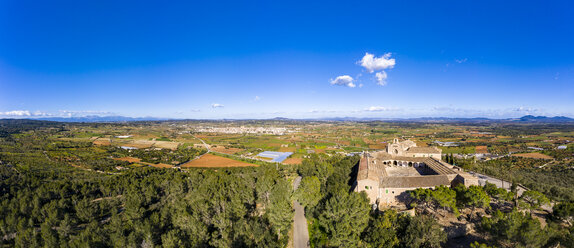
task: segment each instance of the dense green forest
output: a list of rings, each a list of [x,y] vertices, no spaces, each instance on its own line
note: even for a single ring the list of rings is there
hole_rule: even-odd
[[[76,154],[85,153],[90,144],[74,143],[61,145],[60,141],[50,139],[49,134],[60,131],[48,129],[29,132],[14,130],[0,139],[0,234],[2,246],[31,247],[256,247],[285,247],[288,241],[288,234],[292,221],[291,186],[286,176],[272,166],[230,169],[197,169],[182,171],[173,169],[137,168],[120,173],[99,173],[72,167],[63,159],[54,159],[53,152]],[[122,163],[105,157],[99,157],[107,163]],[[78,162],[83,162],[83,158],[79,155]]]
[[[528,188],[542,192],[551,198],[560,201],[574,201],[574,188],[571,186],[574,185],[574,162],[542,167],[548,161],[537,159],[508,156],[497,159],[486,161],[477,161],[474,159],[454,159],[454,163],[465,169],[475,171],[506,180],[510,182],[516,182]],[[562,154],[572,150],[558,151]]]
[[[0,247],[284,247],[288,245],[293,216],[292,203],[295,199],[303,204],[309,225],[311,247],[441,247],[449,244],[448,231],[439,220],[447,215],[473,225],[473,247],[574,247],[574,202],[572,188],[572,171],[567,165],[541,169],[541,160],[510,157],[485,162],[448,158],[463,167],[514,181],[513,191],[508,192],[493,185],[462,187],[441,187],[411,190],[409,207],[415,210],[415,215],[393,210],[380,210],[370,205],[367,195],[352,191],[359,156],[347,156],[340,154],[311,154],[297,167],[257,161],[258,167],[203,169],[165,169],[133,166],[128,162],[113,159],[130,155],[150,163],[176,163],[191,159],[206,151],[185,146],[174,150],[126,150],[111,146],[94,146],[91,142],[56,137],[74,137],[73,124],[49,123],[30,121],[0,122]],[[531,189],[519,197],[515,188],[519,182]],[[292,191],[292,180],[297,176],[303,177],[298,190]],[[552,214],[540,210],[553,200]]]
[[[136,247],[148,245],[159,245],[165,247],[200,247],[204,246],[217,247],[248,246],[283,247],[286,243],[292,216],[289,183],[272,168],[264,167],[236,170],[194,170],[184,173],[173,170],[146,168],[117,176],[94,177],[85,175],[74,180],[68,180],[35,173],[28,175],[13,168],[2,167],[2,196],[0,217],[1,235],[5,237],[4,244],[20,247],[92,246],[103,247]]]
[[[181,164],[189,161],[197,157],[197,156],[205,153],[205,149],[195,149],[191,147],[185,147],[181,146],[177,149],[173,151],[169,149],[155,149],[151,150],[135,149],[125,149],[111,146],[107,148],[107,154],[111,154],[115,157],[133,157],[141,159],[142,162],[152,163],[155,164],[159,163],[172,164]]]

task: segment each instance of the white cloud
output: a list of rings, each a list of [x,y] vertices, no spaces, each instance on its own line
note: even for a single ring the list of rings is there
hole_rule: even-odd
[[[385,86],[387,83],[386,78],[387,80],[387,75],[385,71],[381,71],[376,73],[375,76],[377,80],[377,84],[381,86]]]
[[[331,110],[322,110],[312,109],[307,112],[309,113],[334,113],[339,112],[341,111]]]
[[[14,111],[0,112],[0,115],[9,116],[31,116],[32,114],[27,110],[12,110]]]
[[[391,58],[392,53],[386,53],[379,57],[377,57],[373,54],[367,52],[363,57],[358,63],[363,67],[370,73],[375,73],[375,78],[378,85],[385,86],[387,83],[387,74],[384,70],[393,68],[395,66],[396,62],[394,58]]]
[[[455,63],[456,62],[460,64],[465,62],[469,59],[467,58],[463,58],[465,59],[455,59]]]
[[[334,79],[331,79],[331,85],[346,86],[352,88],[356,87],[357,86],[353,83],[354,81],[354,80],[351,76],[347,75],[338,76],[338,77]]]
[[[374,54],[371,54],[367,52],[361,60],[360,62],[361,66],[365,68],[370,73],[374,73],[372,72],[376,71],[393,68],[395,65],[395,59],[393,58],[389,58],[391,57],[391,53],[387,53],[383,55],[380,57],[375,57]]]
[[[215,103],[211,105],[213,109],[214,108],[222,108],[225,106],[223,104]]]
[[[496,108],[492,109],[486,108],[482,109],[470,108],[464,108],[448,106],[436,106],[429,109],[422,109],[417,114],[425,116],[442,117],[476,117],[499,118],[513,118],[520,117],[524,115],[540,115],[545,116],[568,115],[563,113],[550,112],[546,110],[538,108],[528,107],[523,106],[508,108]]]
[[[258,101],[262,99],[258,96],[254,96],[256,97],[252,100],[254,101]]]
[[[36,116],[46,117],[53,116],[53,114],[40,111],[36,111],[31,115]]]
[[[56,112],[52,112],[34,111],[34,112],[27,110],[13,110],[15,111],[0,112],[0,116],[23,117],[74,117],[97,116],[109,116],[114,115],[114,113],[106,111],[80,110],[81,111],[71,110],[60,110]]]
[[[392,111],[399,110],[396,108],[387,107],[379,106],[371,106],[371,107],[364,109],[364,111],[373,112]]]
[[[75,110],[58,110],[59,114],[55,116],[64,117],[76,117],[95,116],[109,116],[115,114],[113,113],[108,111],[104,111],[84,110],[77,111]],[[44,116],[49,115],[51,114],[44,114]]]
[[[516,112],[527,114],[536,113],[541,112],[541,110],[537,108],[527,107],[521,106],[514,109],[515,113]]]

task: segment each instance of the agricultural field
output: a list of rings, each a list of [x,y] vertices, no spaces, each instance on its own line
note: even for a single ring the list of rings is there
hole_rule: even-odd
[[[257,164],[253,164],[235,160],[215,155],[211,154],[204,154],[199,158],[186,163],[179,166],[182,168],[211,168],[234,167],[247,167],[258,166]]]
[[[285,164],[289,164],[298,165],[302,163],[303,159],[299,158],[289,158],[285,160],[281,163]]]
[[[475,149],[476,153],[483,154],[488,153],[488,149],[486,145],[485,147],[484,145],[482,146],[476,146]]]
[[[244,220],[239,227],[224,229],[249,246],[264,246],[269,242],[280,248],[286,246],[292,218],[292,196],[304,201],[311,210],[308,214],[311,241],[318,247],[332,234],[324,233],[327,223],[323,214],[333,210],[329,204],[336,204],[341,212],[332,216],[343,216],[352,212],[347,206],[359,206],[362,210],[351,220],[380,221],[363,196],[351,191],[354,167],[359,159],[358,152],[382,149],[395,138],[412,140],[421,147],[454,142],[458,146],[440,146],[444,154],[448,154],[455,164],[465,169],[514,182],[542,194],[554,203],[574,201],[574,144],[573,125],[439,123],[406,122],[288,121],[176,121],[112,123],[81,123],[19,122],[4,125],[0,137],[0,172],[4,179],[0,183],[9,184],[10,192],[28,192],[32,186],[35,194],[23,193],[24,201],[13,200],[18,193],[3,194],[0,224],[4,223],[0,234],[8,238],[2,241],[7,247],[24,246],[30,240],[43,240],[36,230],[57,235],[61,243],[80,242],[78,237],[88,237],[104,244],[120,243],[136,247],[150,236],[158,244],[168,244],[175,240],[186,246],[201,246],[205,242],[220,242],[210,237],[217,232],[205,227],[224,217],[210,214],[221,201],[233,207],[224,215]],[[436,220],[433,231],[452,227],[451,222],[479,224],[479,218],[460,221],[455,209],[433,208],[419,199],[420,217],[402,220],[392,225],[414,223],[410,228],[416,228],[419,219],[431,216]],[[273,157],[259,157],[264,151],[291,153],[282,163],[272,162]],[[492,210],[468,208],[462,204],[460,211],[464,219],[475,212],[492,216]],[[254,226],[267,237],[266,241],[254,240],[243,232]],[[556,225],[546,212],[536,210],[535,218],[548,226]],[[369,225],[359,237],[376,248],[369,235],[377,225]],[[70,190],[80,197],[76,205],[61,200]],[[292,191],[290,184],[298,176],[302,176],[301,186],[307,191]],[[482,233],[473,239],[492,244],[497,243]],[[128,221],[140,227],[155,223],[144,231],[121,224]],[[498,199],[493,202],[506,208],[514,201]],[[50,231],[68,227],[72,230],[65,236]],[[186,228],[190,225],[210,235],[200,235]],[[118,232],[132,233],[134,239],[117,236]],[[32,211],[19,203],[36,202]],[[43,212],[50,212],[48,224],[43,223]],[[65,204],[61,211],[52,211],[55,204]],[[475,152],[492,154],[481,158],[474,157]],[[263,134],[244,130],[267,130]],[[196,130],[218,130],[222,132],[200,132]],[[441,211],[437,216],[427,212]],[[178,237],[176,233],[184,233],[186,237]],[[438,197],[439,193],[425,192]],[[407,236],[396,236],[402,240]]]
[[[131,163],[131,165],[136,166],[150,166],[158,168],[171,168],[174,166],[172,165],[161,163],[150,163],[142,162],[141,159],[132,157],[123,157],[121,158],[113,158],[116,160],[121,161],[125,161]]]
[[[244,149],[237,148],[231,147],[229,147],[218,145],[219,146],[215,145],[217,146],[212,146],[211,145],[210,150],[221,153],[230,154],[235,154],[244,151]]]
[[[541,159],[548,159],[546,160],[554,159],[553,157],[540,153],[515,153],[517,154],[512,154],[512,156],[528,158]]]
[[[131,163],[140,163],[141,161],[141,159],[132,157],[123,157],[119,158],[113,158],[116,160],[121,161],[125,161]]]

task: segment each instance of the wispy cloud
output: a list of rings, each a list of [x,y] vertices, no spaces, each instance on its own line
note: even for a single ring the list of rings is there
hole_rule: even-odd
[[[78,110],[80,111],[74,110],[59,110],[57,116],[64,117],[80,117],[93,115],[96,116],[109,116],[114,114],[114,113],[107,111],[87,110]]]
[[[335,113],[340,112],[342,111],[332,110],[324,110],[312,109],[307,112],[309,113]]]
[[[385,86],[387,83],[386,78],[387,80],[387,75],[385,71],[381,71],[376,73],[375,76],[377,80],[377,84],[381,86]]]
[[[340,76],[336,77],[338,78],[332,79],[330,80],[331,85],[346,86],[352,88],[356,87],[355,83],[354,85],[354,80],[351,76],[347,75],[344,75]]]
[[[14,110],[12,111],[0,112],[0,115],[7,116],[32,116],[32,114],[27,110]]]
[[[529,107],[521,106],[514,109],[513,110],[514,112],[518,112],[527,114],[541,112],[541,110],[542,109]]]
[[[465,108],[446,106],[437,106],[427,109],[413,110],[408,112],[415,113],[419,115],[437,116],[446,117],[479,117],[500,118],[519,117],[525,115],[541,115],[546,116],[565,115],[562,113],[557,113],[538,108],[522,106],[510,108],[481,109],[469,108]]]
[[[255,96],[253,100],[254,101],[259,101],[262,99],[258,96]]]
[[[213,108],[222,108],[225,106],[223,104],[215,103],[214,103],[210,106]]]
[[[105,111],[83,110],[60,110],[56,112],[33,111],[27,110],[14,110],[12,111],[0,112],[0,116],[13,117],[74,117],[97,116],[107,116],[114,115],[114,112]]]
[[[532,115],[555,116],[563,115],[564,116],[574,117],[569,113],[564,113],[549,111],[544,109],[529,107],[497,108],[471,108],[448,106],[431,106],[409,107],[405,108],[401,107],[373,105],[369,107],[354,109],[346,109],[342,108],[330,109],[311,109],[301,112],[284,112],[280,114],[284,117],[293,118],[346,117],[355,117],[359,118],[363,117],[384,118],[390,119],[395,118],[439,117],[462,118],[468,118],[483,117],[496,119],[507,118],[515,118],[530,114]],[[270,113],[264,113],[268,117],[272,117],[277,115]],[[244,116],[250,116],[249,114]]]
[[[468,60],[468,58],[465,58],[461,59],[455,59],[455,62],[460,64],[463,63],[467,62]]]
[[[393,111],[396,111],[400,109],[391,107],[376,106],[372,106],[365,109],[364,110],[364,111],[373,112]]]

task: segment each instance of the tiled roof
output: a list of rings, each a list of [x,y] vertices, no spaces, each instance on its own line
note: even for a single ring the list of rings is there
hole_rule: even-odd
[[[434,187],[440,185],[450,185],[450,181],[446,175],[430,175],[426,176],[402,177],[384,177],[381,179],[380,188],[411,188],[430,187]]]
[[[425,160],[423,162],[430,168],[438,174],[440,175],[451,174],[457,174],[453,170],[448,167],[441,162],[435,159],[431,158],[425,158]]]
[[[410,153],[440,153],[441,151],[441,150],[435,147],[412,147],[407,150]]]
[[[368,163],[369,161],[368,156],[365,152],[361,158],[359,164],[359,168],[357,178],[357,180],[361,180],[369,178],[368,177]]]

